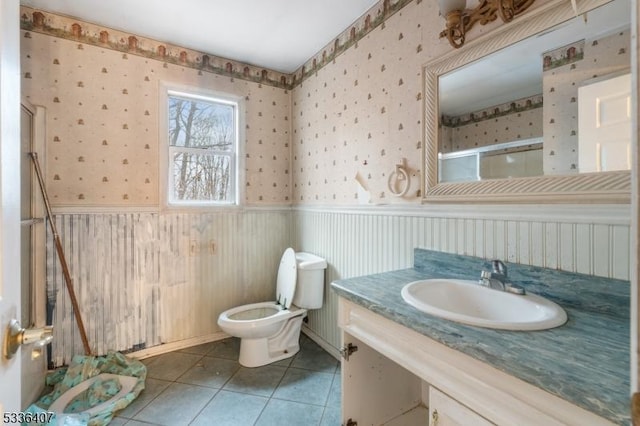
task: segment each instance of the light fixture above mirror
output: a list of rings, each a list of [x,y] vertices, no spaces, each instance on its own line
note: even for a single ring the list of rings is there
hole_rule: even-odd
[[[527,9],[533,4],[534,0],[481,0],[475,8],[471,9],[466,8],[466,0],[439,0],[440,15],[446,18],[446,27],[440,34],[440,38],[446,37],[451,45],[455,48],[459,48],[464,45],[466,33],[478,22],[483,25],[493,21],[499,16],[503,22],[510,22],[513,18]]]

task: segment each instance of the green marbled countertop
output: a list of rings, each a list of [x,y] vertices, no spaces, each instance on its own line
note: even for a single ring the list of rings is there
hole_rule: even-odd
[[[477,279],[482,269],[490,269],[487,262],[482,259],[420,249],[415,249],[414,268],[340,280],[332,282],[332,289],[340,296],[460,352],[464,353],[618,424],[630,424],[630,282],[517,264],[507,264],[510,281],[532,293],[541,295],[559,304],[567,312],[568,320],[565,325],[554,329],[532,332],[495,330],[469,326],[438,318],[421,312],[404,302],[400,293],[403,286],[412,281],[433,278]]]

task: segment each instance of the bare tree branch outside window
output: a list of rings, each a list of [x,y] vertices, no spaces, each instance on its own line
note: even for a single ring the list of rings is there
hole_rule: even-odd
[[[169,96],[168,128],[172,171],[171,175],[173,186],[172,199],[180,201],[199,201],[228,203],[234,201],[233,177],[235,172],[235,106],[227,103],[177,96]]]

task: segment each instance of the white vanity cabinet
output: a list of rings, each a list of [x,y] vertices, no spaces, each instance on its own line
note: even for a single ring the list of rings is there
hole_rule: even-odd
[[[343,348],[354,347],[342,362],[342,425],[369,425],[402,426],[423,425],[522,425],[612,425],[609,421],[569,402],[474,358],[450,348],[341,296],[339,302],[339,325],[342,330]]]

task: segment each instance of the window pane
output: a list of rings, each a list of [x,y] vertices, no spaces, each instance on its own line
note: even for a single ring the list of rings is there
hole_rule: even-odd
[[[233,193],[230,164],[231,156],[221,155],[197,154],[180,152],[173,155],[173,200],[228,202],[233,201]]]
[[[169,96],[169,142],[171,146],[211,149],[221,151],[233,151],[234,132],[234,107],[227,104]]]

